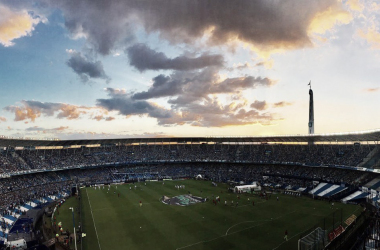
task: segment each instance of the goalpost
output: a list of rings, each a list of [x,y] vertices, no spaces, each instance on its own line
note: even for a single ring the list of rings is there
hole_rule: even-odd
[[[302,238],[298,240],[298,250],[322,250],[327,243],[327,235],[326,230],[324,230],[319,227],[318,227],[310,233]]]

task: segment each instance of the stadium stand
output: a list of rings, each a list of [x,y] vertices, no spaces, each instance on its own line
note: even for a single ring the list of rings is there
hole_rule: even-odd
[[[347,188],[343,186],[325,183],[321,183],[315,188],[313,189],[308,193],[313,194],[321,197],[325,197],[327,198],[339,193],[346,189],[348,189]]]
[[[133,143],[92,143],[96,146],[84,146],[90,142],[35,141],[11,141],[0,138],[0,145],[6,145],[0,151],[0,195],[1,229],[0,240],[6,240],[8,236],[17,226],[18,217],[32,209],[41,207],[63,197],[69,195],[71,187],[78,184],[83,185],[101,184],[105,183],[186,178],[202,175],[207,179],[218,182],[247,183],[257,182],[264,186],[314,195],[322,198],[331,199],[343,195],[341,202],[352,202],[369,197],[369,189],[380,190],[380,176],[374,169],[363,169],[369,162],[376,161],[380,147],[372,144],[269,144],[265,142],[245,144],[220,142],[209,144],[199,141],[193,144],[177,138],[175,144],[156,143],[148,144],[142,139]],[[297,137],[301,141],[310,139],[307,137]],[[276,138],[285,142],[290,138]],[[11,143],[24,145],[24,147],[17,147]],[[368,190],[358,190],[364,185]],[[62,143],[68,143],[69,145],[58,146]],[[31,147],[25,143],[36,144]],[[332,142],[337,137],[331,137]],[[315,187],[314,182],[320,183]],[[45,148],[49,145],[54,148]]]
[[[375,190],[380,191],[380,178],[376,178],[364,185],[364,187],[368,187],[366,188],[371,189]]]

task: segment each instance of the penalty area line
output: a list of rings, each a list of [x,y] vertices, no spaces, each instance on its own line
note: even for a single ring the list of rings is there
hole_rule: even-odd
[[[263,223],[247,228],[244,229],[227,235],[222,235],[218,237],[208,240],[206,240],[198,242],[188,245],[178,248],[175,249],[178,250],[190,247],[196,245],[203,243],[210,242],[224,237],[229,236],[236,233],[249,229],[259,226],[266,223],[267,222],[263,222]]]
[[[281,218],[292,213],[296,212],[296,210],[293,211],[288,213],[277,217],[273,219],[269,219],[256,221],[244,221],[236,224],[227,229],[225,236],[226,235],[227,237],[229,230],[238,225],[246,223],[263,222],[268,222],[276,220]],[[253,227],[249,227],[232,233],[230,234],[232,234],[248,229]],[[257,225],[253,226],[254,227]],[[261,225],[260,223],[259,225]]]

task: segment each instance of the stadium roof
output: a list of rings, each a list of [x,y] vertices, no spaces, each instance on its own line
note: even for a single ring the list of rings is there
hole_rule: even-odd
[[[320,142],[334,143],[351,142],[380,142],[380,129],[376,130],[344,133],[304,135],[293,135],[271,136],[247,137],[178,137],[156,138],[126,138],[104,139],[87,139],[67,140],[49,139],[41,140],[37,139],[15,138],[11,138],[0,136],[0,147],[9,147],[46,146],[51,147],[84,145],[107,144],[116,144],[120,143],[125,144],[141,144],[178,143],[182,144],[187,143],[297,143]]]

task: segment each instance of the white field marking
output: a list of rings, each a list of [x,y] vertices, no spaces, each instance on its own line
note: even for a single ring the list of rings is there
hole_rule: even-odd
[[[264,222],[273,221],[290,214],[296,212],[295,210],[293,211],[288,213],[277,217],[273,219],[262,220],[256,221],[244,221],[236,224],[232,226],[227,230],[225,235],[228,235],[229,230],[238,225],[246,223],[259,222]],[[240,231],[236,231],[238,232],[242,231],[241,229]],[[249,227],[245,229],[251,228]],[[243,230],[245,230],[244,228]]]
[[[178,250],[182,249],[196,245],[201,243],[210,242],[214,240],[228,236],[228,235],[221,235],[221,236],[208,240],[201,241],[196,243],[192,244],[182,247],[175,249]],[[234,232],[230,234],[229,235],[231,235],[242,231],[248,229],[265,224],[265,222],[248,228],[246,228],[242,230]]]
[[[302,233],[303,233],[309,230],[310,229],[307,229],[303,231],[298,233],[287,240],[289,241],[290,240],[295,237]],[[286,242],[288,242],[286,241],[285,241],[281,243],[276,247],[271,250],[276,250],[278,248],[283,244]]]
[[[295,235],[290,238],[289,239],[289,240],[297,236],[302,233],[306,232],[306,231],[310,229],[307,229]],[[287,241],[284,242],[280,244],[276,247],[271,250],[276,250],[278,248],[283,244]],[[361,208],[359,206],[353,213],[353,214],[359,209]],[[311,215],[313,215],[312,213]]]
[[[253,228],[259,226],[260,226],[266,223],[266,222],[273,221],[272,219],[269,220],[265,220],[263,223],[252,226],[235,232],[228,234],[227,234],[229,229],[228,229],[226,234],[209,240],[206,240],[194,243],[195,244],[192,244],[178,248],[175,249],[178,250],[193,246],[199,244],[209,242],[225,237],[242,231]],[[274,218],[277,219],[284,216],[285,215]],[[287,214],[289,214],[297,211],[293,211],[291,212]]]
[[[86,193],[88,198],[89,206],[90,204],[90,209],[92,217],[95,230],[96,234],[99,247],[100,250],[101,250],[101,248],[99,240],[97,231],[94,219],[91,205],[89,196],[87,192],[87,188],[86,190]]]

